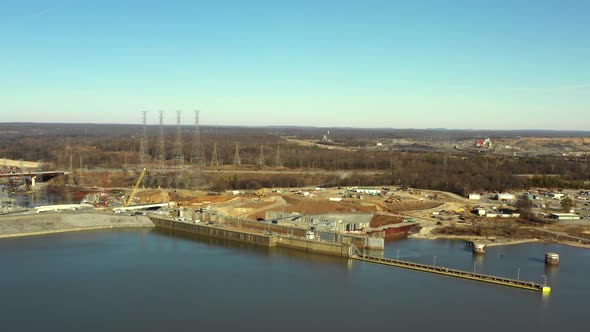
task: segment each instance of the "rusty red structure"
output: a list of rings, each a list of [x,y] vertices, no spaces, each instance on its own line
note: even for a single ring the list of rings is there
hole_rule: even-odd
[[[3,175],[9,175],[22,172],[20,171],[22,170],[18,167],[14,166],[0,166],[0,174]]]

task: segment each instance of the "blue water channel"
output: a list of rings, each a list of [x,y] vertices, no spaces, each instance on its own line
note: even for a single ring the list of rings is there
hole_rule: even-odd
[[[0,306],[2,331],[281,331],[408,331],[517,331],[587,330],[585,314],[590,306],[590,250],[537,243],[488,248],[485,257],[473,257],[461,241],[411,239],[388,242],[384,255],[390,257],[443,266],[538,282],[542,282],[544,274],[553,291],[547,297],[540,293],[333,257],[278,248],[270,249],[149,229],[70,233],[0,240]],[[561,264],[555,268],[546,268],[542,259],[547,251],[561,254]]]

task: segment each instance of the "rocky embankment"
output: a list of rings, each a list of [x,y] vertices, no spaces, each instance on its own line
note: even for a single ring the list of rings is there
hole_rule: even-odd
[[[537,227],[525,226],[523,227],[507,224],[503,226],[473,226],[469,227],[463,226],[442,226],[440,225],[423,227],[420,231],[409,236],[410,238],[427,239],[454,239],[471,241],[491,246],[515,244],[539,241],[549,243],[557,243],[579,247],[590,248],[590,240],[566,233],[553,231],[542,227]]]
[[[87,230],[117,228],[146,227],[154,227],[153,223],[145,216],[137,215],[132,216],[115,214],[111,212],[86,211],[82,212],[57,212],[37,214],[26,214],[6,216],[0,217],[0,238],[25,236]]]

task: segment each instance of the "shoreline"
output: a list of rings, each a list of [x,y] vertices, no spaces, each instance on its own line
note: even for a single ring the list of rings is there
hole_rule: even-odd
[[[90,211],[82,212],[60,212],[39,214],[0,216],[0,239],[42,235],[58,234],[62,233],[112,229],[137,228],[151,228],[155,227],[148,217],[135,215],[131,216],[116,215],[110,213]],[[570,240],[543,240],[536,238],[523,238],[519,239],[487,237],[483,236],[449,235],[440,235],[430,234],[437,226],[425,226],[417,233],[409,235],[408,238],[415,239],[436,240],[445,239],[471,241],[480,243],[490,247],[539,242],[541,243],[566,245],[579,248],[590,249],[590,244],[585,244]]]
[[[153,228],[154,224],[146,217],[137,215],[129,216],[117,215],[103,212],[87,211],[77,212],[57,212],[38,214],[28,214],[5,216],[0,217],[0,239],[5,238],[11,238],[40,235],[56,234],[61,233],[111,229],[120,228]]]
[[[97,230],[120,229],[127,229],[148,228],[152,228],[155,226],[147,226],[139,225],[135,226],[123,225],[112,225],[108,226],[96,226],[77,228],[73,228],[54,230],[43,231],[22,233],[0,234],[0,239],[14,238],[23,237],[43,235],[59,234],[66,233],[75,232],[92,231]]]
[[[435,240],[448,239],[470,241],[480,243],[490,247],[499,246],[514,245],[518,244],[540,242],[540,243],[565,245],[573,247],[590,249],[590,244],[579,243],[571,240],[549,240],[549,241],[536,238],[523,238],[519,239],[509,238],[489,237],[481,236],[455,235],[441,235],[431,234],[431,231],[438,227],[430,226],[423,227],[418,233],[409,235],[408,238],[416,239]]]

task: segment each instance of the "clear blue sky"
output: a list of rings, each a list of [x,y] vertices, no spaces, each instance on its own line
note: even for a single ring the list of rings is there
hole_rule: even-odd
[[[157,123],[157,110],[164,110],[166,123],[175,123],[175,110],[184,110],[183,123],[191,123],[193,109],[201,109],[201,123],[216,125],[297,125],[408,128],[563,129],[590,130],[590,1],[499,0],[495,1],[324,1],[320,0],[272,1],[158,1],[62,0],[30,1],[0,1],[0,121],[123,123],[141,123],[141,110],[149,110],[148,122]]]

